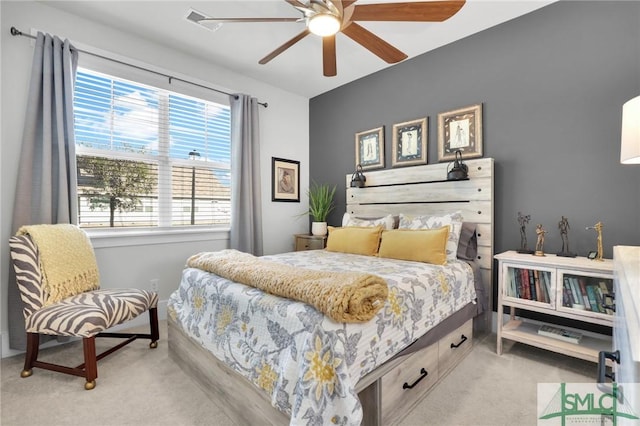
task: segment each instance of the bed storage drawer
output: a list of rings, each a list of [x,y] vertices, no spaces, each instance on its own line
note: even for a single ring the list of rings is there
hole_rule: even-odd
[[[441,374],[445,374],[450,369],[454,366],[472,349],[473,339],[473,320],[471,319],[447,335],[438,342],[438,367]]]
[[[397,421],[405,415],[427,392],[438,380],[438,344],[436,343],[428,347],[407,356],[405,361],[390,371],[381,378],[381,397],[382,424],[387,425]]]

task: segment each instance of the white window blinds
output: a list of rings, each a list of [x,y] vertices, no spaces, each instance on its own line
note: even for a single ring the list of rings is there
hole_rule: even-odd
[[[229,225],[230,218],[230,111],[228,106],[141,84],[79,68],[75,88],[74,109],[78,172],[79,225],[83,227],[130,227],[212,225]]]

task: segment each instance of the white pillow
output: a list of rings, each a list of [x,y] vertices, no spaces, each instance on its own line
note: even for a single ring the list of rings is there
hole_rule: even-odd
[[[463,220],[462,214],[459,210],[453,213],[442,215],[416,216],[400,214],[399,229],[436,229],[448,225],[450,226],[449,236],[446,247],[447,260],[455,260],[457,257],[457,251]]]
[[[350,213],[344,213],[342,223],[342,227],[348,227],[346,226],[357,227],[369,227],[382,226],[386,230],[390,230],[394,229],[394,219],[393,215],[388,215],[383,217],[377,218],[359,218],[349,214]]]

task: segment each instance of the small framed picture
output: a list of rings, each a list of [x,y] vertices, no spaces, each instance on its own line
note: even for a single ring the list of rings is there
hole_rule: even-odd
[[[438,162],[454,160],[456,151],[460,150],[463,158],[474,158],[483,156],[482,125],[482,104],[478,104],[438,114]]]
[[[272,157],[272,201],[285,202],[300,202],[300,162],[298,161]]]
[[[361,132],[355,134],[355,150],[356,166],[361,165],[363,170],[369,169],[384,168],[384,126],[377,128]]]
[[[404,166],[420,164],[427,164],[428,141],[427,118],[423,118],[396,124],[393,127],[392,167]]]

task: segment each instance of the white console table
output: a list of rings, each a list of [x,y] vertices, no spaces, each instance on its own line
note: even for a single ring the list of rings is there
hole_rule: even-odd
[[[616,311],[614,316],[613,349],[614,359],[617,355],[617,363],[614,363],[615,382],[617,382],[622,396],[637,415],[640,410],[640,247],[622,246],[614,246],[614,276]],[[617,425],[637,425],[639,420],[632,420],[621,416],[617,418]]]

